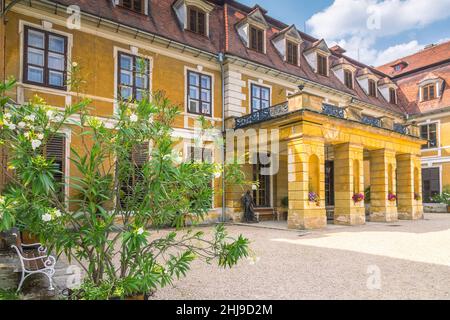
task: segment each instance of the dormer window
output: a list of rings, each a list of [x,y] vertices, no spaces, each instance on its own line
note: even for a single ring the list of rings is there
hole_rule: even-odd
[[[260,29],[253,26],[250,26],[250,49],[254,50],[261,53],[264,53],[264,31]]]
[[[327,76],[328,74],[328,58],[324,55],[318,53],[317,56],[317,73],[323,76]]]
[[[368,82],[368,95],[372,97],[376,97],[377,96],[376,92],[377,90],[377,86],[375,81],[371,79],[369,79]]]
[[[396,90],[393,88],[389,88],[389,102],[392,104],[397,104]]]
[[[300,65],[299,55],[300,57],[300,45],[302,44],[303,40],[294,24],[279,31],[272,39],[272,43],[275,48],[279,54],[282,58],[284,62],[296,66]]]
[[[286,59],[289,64],[296,65],[297,67],[298,63],[298,44],[288,40],[286,40],[287,44],[287,50]]]
[[[428,101],[432,100],[436,98],[436,87],[434,83],[432,84],[427,85],[423,87],[422,88],[422,101]]]
[[[201,35],[206,35],[206,13],[201,10],[197,8],[193,7],[188,7],[188,20],[187,27],[188,30]]]
[[[347,88],[352,89],[353,89],[353,73],[349,70],[344,70],[344,81]]]
[[[144,0],[119,0],[119,5],[127,9],[140,13],[145,13],[145,9]]]
[[[172,5],[180,25],[183,29],[194,33],[202,36],[209,37],[209,20],[211,16],[211,13],[214,9],[214,5],[205,0],[178,0]]]

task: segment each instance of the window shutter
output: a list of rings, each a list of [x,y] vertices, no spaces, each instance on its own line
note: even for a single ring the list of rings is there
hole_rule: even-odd
[[[56,190],[59,195],[61,200],[65,199],[64,198],[65,171],[65,160],[66,154],[65,150],[66,142],[66,137],[63,135],[55,135],[48,141],[44,149],[44,155],[46,159],[51,159],[56,167],[58,172],[54,176],[55,181],[59,188]]]
[[[60,183],[64,182],[65,160],[65,137],[61,135],[58,135],[51,138],[48,142],[45,148],[45,157],[48,159],[52,159],[54,163],[58,166],[58,172],[55,176],[55,180]]]
[[[251,48],[256,50],[257,48],[257,34],[256,36],[257,30],[253,28],[251,28],[250,35],[250,43],[251,41],[250,46]]]
[[[198,33],[202,35],[206,35],[206,18],[205,13],[201,12],[198,12]]]
[[[189,11],[189,22],[188,20],[189,29],[190,31],[197,32],[196,27],[196,22],[197,18],[196,11],[190,8]]]
[[[132,153],[132,157],[133,161],[137,167],[142,167],[148,161],[149,157],[149,148],[148,143],[141,143],[143,144],[139,144],[133,148]]]
[[[258,29],[257,35],[258,33],[258,46],[257,50],[260,52],[263,52],[264,51],[263,44],[263,31],[259,30]]]

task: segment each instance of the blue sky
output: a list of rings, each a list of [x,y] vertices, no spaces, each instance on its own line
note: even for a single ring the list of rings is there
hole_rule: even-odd
[[[294,24],[302,31],[306,25],[307,33],[319,38],[325,38],[329,46],[337,43],[346,49],[348,55],[371,65],[380,65],[421,50],[428,44],[442,42],[450,39],[450,0],[313,0],[239,0],[250,7],[257,3],[268,11],[268,14],[288,24]]]

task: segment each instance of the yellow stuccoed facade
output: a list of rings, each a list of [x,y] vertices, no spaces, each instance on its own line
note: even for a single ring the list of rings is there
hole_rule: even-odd
[[[214,127],[220,131],[222,124],[222,93],[220,68],[211,58],[205,59],[197,58],[192,54],[181,54],[162,45],[154,44],[141,40],[137,40],[126,34],[116,34],[107,28],[99,29],[91,22],[83,21],[83,28],[79,30],[66,28],[66,18],[41,11],[25,8],[19,4],[7,14],[7,23],[1,23],[0,33],[7,35],[1,37],[2,44],[1,57],[1,70],[2,80],[13,76],[17,81],[17,86],[9,94],[17,103],[24,103],[33,99],[36,95],[44,99],[48,105],[61,108],[86,97],[92,101],[90,109],[91,114],[105,120],[113,116],[116,105],[117,69],[117,52],[130,53],[136,46],[137,54],[150,60],[150,88],[152,92],[161,91],[173,103],[179,106],[180,115],[174,121],[174,139],[180,140],[177,147],[184,156],[189,146],[194,144],[194,129],[198,124],[199,116],[186,112],[187,71],[190,70],[211,76],[212,82],[212,116],[207,118]],[[28,26],[43,30],[42,21],[51,21],[51,31],[68,37],[68,64],[75,63],[80,67],[80,77],[84,81],[77,93],[69,87],[67,91],[54,89],[28,84],[23,81],[23,27]],[[209,219],[214,221],[219,218],[222,205],[222,197],[220,191],[221,177],[213,180],[216,191]],[[70,146],[79,152],[83,148],[77,127],[67,125],[65,129],[70,133]],[[77,176],[77,168],[71,164],[65,173]],[[66,194],[72,197],[76,191],[68,189]],[[3,186],[7,181],[1,181]]]

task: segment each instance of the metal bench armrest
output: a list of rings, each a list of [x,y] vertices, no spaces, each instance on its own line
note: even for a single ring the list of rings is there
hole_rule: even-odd
[[[43,261],[45,266],[47,267],[51,267],[55,265],[56,265],[56,258],[50,255],[46,256],[40,256],[31,258],[27,258],[23,256],[19,249],[14,245],[10,246],[16,250],[18,254],[20,259],[24,261],[36,261],[41,260]]]

